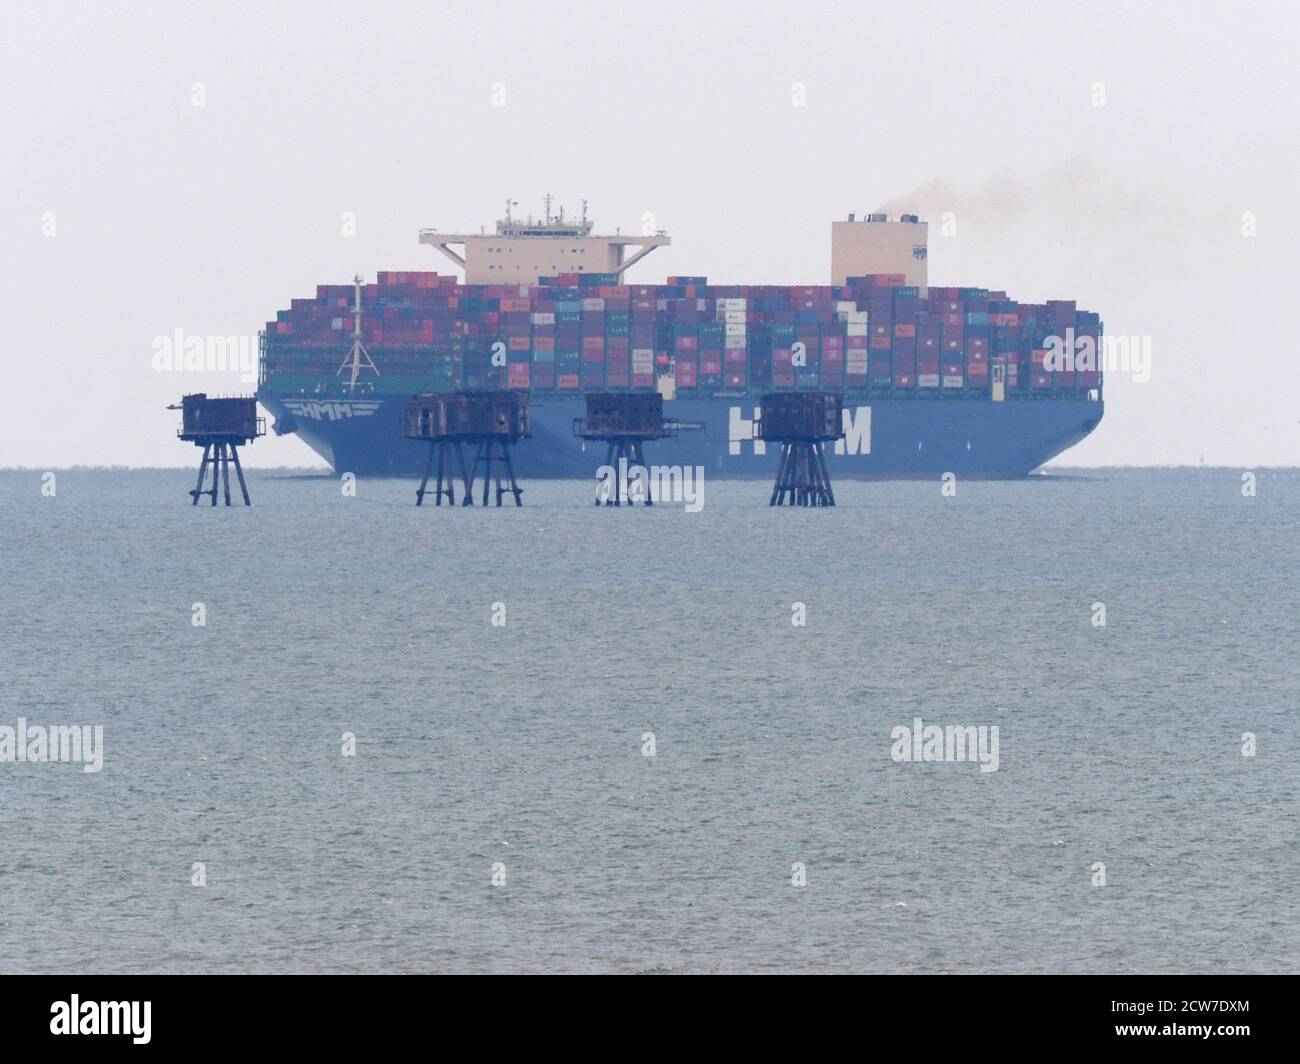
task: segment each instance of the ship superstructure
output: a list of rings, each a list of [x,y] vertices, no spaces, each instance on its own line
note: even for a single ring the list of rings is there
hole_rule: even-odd
[[[410,476],[419,466],[420,450],[402,436],[402,418],[409,396],[431,392],[517,390],[530,393],[535,438],[517,457],[524,476],[591,476],[591,460],[570,429],[590,393],[654,391],[664,398],[666,416],[703,424],[705,430],[671,441],[678,461],[701,465],[713,475],[771,476],[774,461],[754,427],[761,395],[774,391],[829,391],[841,394],[845,433],[825,457],[834,476],[893,477],[953,473],[990,477],[1023,476],[1093,431],[1103,415],[1102,375],[1097,365],[1060,366],[1047,357],[1053,342],[1068,336],[1101,349],[1101,318],[1066,299],[1024,304],[995,289],[929,285],[925,222],[912,215],[893,220],[877,214],[832,224],[832,285],[714,285],[702,276],[676,276],[658,284],[629,284],[626,270],[669,239],[663,232],[634,238],[595,236],[585,206],[576,221],[550,211],[538,219],[516,219],[509,209],[493,235],[447,235],[424,229],[420,236],[465,268],[465,279],[428,270],[381,271],[375,283],[319,286],[314,298],[296,299],[265,329],[258,399],[276,416],[276,432],[296,432],[338,471]]]
[[[580,217],[566,220],[563,207],[553,215],[551,195],[545,196],[545,211],[541,218],[518,219],[512,214],[517,201],[507,200],[504,217],[496,223],[495,233],[464,234],[442,233],[435,229],[422,229],[419,235],[420,243],[434,247],[465,272],[464,283],[489,285],[509,283],[534,285],[540,277],[572,273],[595,273],[623,277],[626,271],[657,248],[671,243],[666,231],[658,230],[635,236],[593,234],[594,223],[587,218],[587,202],[583,200]],[[629,249],[637,249],[630,257],[626,254]]]

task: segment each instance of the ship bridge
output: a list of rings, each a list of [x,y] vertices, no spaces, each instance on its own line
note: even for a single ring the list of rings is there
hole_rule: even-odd
[[[593,234],[594,224],[588,219],[586,200],[579,219],[566,219],[563,207],[553,216],[550,196],[545,197],[546,210],[542,219],[518,219],[511,214],[516,201],[507,201],[505,217],[497,222],[494,233],[469,234],[443,233],[435,229],[421,229],[418,242],[434,247],[464,271],[466,284],[535,284],[540,277],[579,273],[614,274],[622,280],[624,273],[654,250],[671,242],[665,231],[633,236]]]

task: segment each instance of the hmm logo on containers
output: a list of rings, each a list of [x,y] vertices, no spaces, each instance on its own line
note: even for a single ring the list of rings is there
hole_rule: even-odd
[[[103,1001],[83,1001],[74,993],[68,1001],[59,1000],[52,1003],[50,1029],[52,1035],[90,1035],[131,1036],[134,1044],[149,1044],[151,1037],[151,1002]]]

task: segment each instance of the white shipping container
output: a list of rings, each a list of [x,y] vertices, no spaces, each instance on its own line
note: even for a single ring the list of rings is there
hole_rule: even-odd
[[[865,323],[850,323],[846,325],[846,336],[867,336],[869,326]]]
[[[725,335],[730,336],[746,336],[747,328],[746,324],[739,324],[729,323],[724,325]]]
[[[732,324],[742,324],[746,323],[746,311],[727,310],[722,312],[724,316],[723,321]]]
[[[599,311],[605,309],[605,299],[597,297],[595,298],[584,298],[582,301],[582,309],[585,311]]]
[[[639,358],[648,358],[653,361],[654,349],[632,349],[632,355],[634,362]]]
[[[555,314],[552,312],[534,312],[531,317],[533,324],[549,324],[553,325],[555,322]]]
[[[836,301],[834,309],[838,312],[856,312],[858,308],[856,302],[851,301]]]
[[[337,330],[342,328],[342,323],[343,319],[339,317],[332,318],[331,328]]]
[[[747,346],[747,338],[743,335],[739,336],[727,336],[724,340],[724,348],[729,349],[745,349]]]
[[[868,364],[866,357],[860,358],[849,357],[846,362],[846,368],[847,372],[856,373],[866,373]]]
[[[962,376],[958,375],[945,375],[943,378],[943,387],[948,388],[962,388],[964,385],[964,380]]]
[[[860,324],[866,324],[869,320],[869,311],[852,310],[846,314],[845,320],[851,323]]]
[[[918,387],[928,388],[939,387],[939,376],[936,374],[920,374],[917,378]]]
[[[747,300],[743,298],[722,298],[717,301],[719,308],[728,311],[747,310]]]

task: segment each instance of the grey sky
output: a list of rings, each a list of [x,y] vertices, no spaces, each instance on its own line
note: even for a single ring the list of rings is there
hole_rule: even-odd
[[[451,267],[415,239],[420,226],[465,230],[493,224],[507,195],[536,211],[548,189],[572,209],[586,196],[599,230],[637,230],[647,210],[674,239],[630,276],[650,283],[672,273],[706,274],[719,283],[829,283],[831,220],[925,189],[931,230],[931,282],[1002,288],[1023,301],[1070,297],[1103,315],[1108,333],[1151,336],[1152,380],[1107,379],[1107,415],[1096,434],[1058,459],[1061,464],[1295,464],[1300,457],[1300,372],[1296,200],[1300,179],[1300,35],[1293,5],[1147,4],[590,3],[540,4],[0,4],[0,126],[6,151],[0,174],[6,378],[0,393],[0,466],[194,465],[165,406],[187,390],[250,391],[232,375],[203,378],[155,373],[151,345],[158,334],[253,334],[292,298],[388,266]],[[264,439],[248,451],[248,465],[321,464],[296,438]],[[956,213],[956,236],[941,235],[938,212]],[[356,213],[357,236],[342,236],[342,213]],[[1256,215],[1257,236],[1242,236],[1243,212]],[[505,83],[506,106],[491,106],[494,82]],[[806,85],[806,107],[792,106],[793,83]],[[207,106],[192,106],[195,82],[203,84]]]

